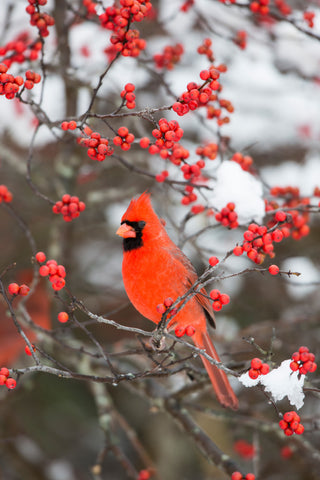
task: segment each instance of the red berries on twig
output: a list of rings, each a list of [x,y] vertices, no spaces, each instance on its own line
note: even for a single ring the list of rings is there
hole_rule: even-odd
[[[294,411],[289,411],[285,413],[284,412],[283,418],[279,423],[280,428],[284,431],[285,435],[290,436],[294,434],[302,434],[304,431],[304,427],[300,422],[300,416]]]
[[[301,346],[298,351],[292,354],[292,361],[289,367],[294,371],[299,371],[299,374],[304,374],[305,376],[308,372],[313,373],[316,369],[318,365],[314,362],[315,358],[315,355],[309,351],[308,347]]]

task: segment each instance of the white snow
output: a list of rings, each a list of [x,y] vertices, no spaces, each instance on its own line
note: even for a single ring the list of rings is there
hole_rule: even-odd
[[[293,298],[298,299],[302,299],[313,292],[319,290],[320,272],[309,258],[301,256],[299,257],[291,257],[284,260],[281,265],[281,270],[290,271],[288,270],[295,271],[302,274],[298,277],[293,275],[288,278],[286,283],[286,287],[288,292]]]
[[[263,198],[263,190],[261,182],[255,178],[249,173],[243,170],[236,162],[230,161],[224,161],[217,169],[215,173],[216,179],[212,184],[214,190],[212,194],[209,198],[210,205],[216,209],[220,209],[226,206],[228,202],[235,202],[235,211],[237,212],[239,224],[245,224],[254,220],[258,223],[262,223],[262,219],[265,211],[265,206]]]
[[[239,381],[246,387],[252,387],[258,385],[259,383],[265,387],[265,390],[271,394],[276,403],[286,397],[287,397],[291,405],[299,409],[304,405],[304,398],[303,387],[305,379],[305,375],[301,375],[299,379],[299,372],[293,372],[290,368],[291,359],[283,361],[279,367],[272,370],[266,375],[260,375],[256,380],[252,380],[247,372],[239,377]]]

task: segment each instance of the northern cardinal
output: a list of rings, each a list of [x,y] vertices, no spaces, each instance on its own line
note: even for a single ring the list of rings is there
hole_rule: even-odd
[[[174,300],[186,293],[197,279],[197,275],[190,261],[169,237],[162,222],[153,209],[150,198],[150,194],[144,192],[140,197],[131,201],[121,220],[121,225],[116,233],[123,238],[123,257],[122,272],[125,289],[130,300],[134,306],[143,316],[157,324],[161,321],[162,314],[158,312],[156,307],[170,297]],[[192,339],[197,347],[206,351],[211,357],[220,362],[219,357],[207,331],[207,319],[214,326],[215,319],[212,307],[208,298],[198,293],[189,300],[186,304],[177,314],[173,316],[168,325],[168,330],[184,327],[193,326],[195,330]],[[231,387],[226,374],[201,356],[204,365],[207,371],[219,402],[224,406],[234,409],[238,409],[238,400]],[[204,287],[201,294],[206,294]]]

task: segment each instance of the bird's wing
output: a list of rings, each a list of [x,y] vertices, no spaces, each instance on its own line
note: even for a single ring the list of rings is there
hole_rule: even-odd
[[[175,259],[179,261],[179,263],[183,265],[185,272],[185,287],[189,290],[198,278],[196,271],[194,267],[188,257],[177,247],[171,252]],[[208,295],[206,289],[202,288],[199,293],[195,294],[195,298],[202,307],[209,323],[215,329],[215,318],[213,309],[210,301],[207,297]]]

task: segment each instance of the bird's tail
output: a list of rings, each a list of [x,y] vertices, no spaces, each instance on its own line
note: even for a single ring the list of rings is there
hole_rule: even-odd
[[[201,357],[202,361],[207,371],[218,400],[223,406],[236,410],[238,407],[238,400],[232,388],[226,375],[222,370],[211,364],[209,360],[202,356]],[[208,333],[209,332],[196,332],[193,337],[194,342],[197,347],[205,350],[207,354],[217,361],[221,361]]]

